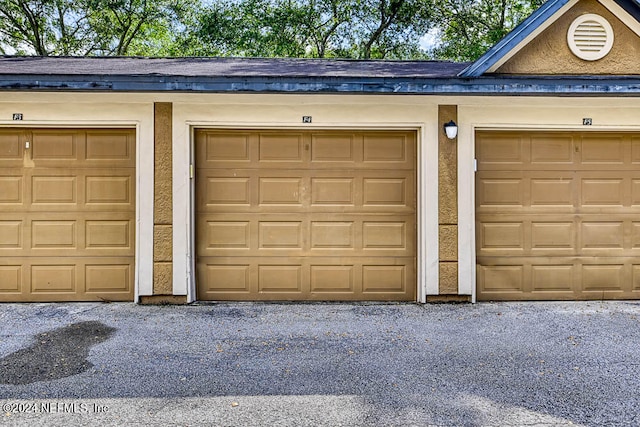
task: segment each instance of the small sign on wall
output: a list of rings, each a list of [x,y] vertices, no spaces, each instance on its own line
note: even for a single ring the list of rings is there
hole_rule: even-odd
[[[593,122],[592,118],[583,118],[583,125],[586,126],[590,126],[594,123]]]
[[[23,114],[21,113],[13,113],[13,117],[12,115],[14,121],[22,121],[23,119]]]

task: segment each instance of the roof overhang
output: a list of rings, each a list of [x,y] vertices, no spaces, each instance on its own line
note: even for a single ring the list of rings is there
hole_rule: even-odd
[[[113,92],[171,92],[204,93],[245,93],[364,94],[448,95],[521,96],[640,96],[640,76],[592,76],[588,77],[558,76],[491,76],[471,78],[437,78],[345,77],[262,77],[258,76],[232,77],[191,77],[142,75],[138,76],[70,75],[30,75],[18,74],[0,76],[0,91]]]

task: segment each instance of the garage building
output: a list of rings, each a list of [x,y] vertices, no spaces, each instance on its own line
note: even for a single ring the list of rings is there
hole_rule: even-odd
[[[120,301],[184,303],[199,300],[418,301],[638,299],[640,292],[640,6],[635,0],[550,0],[476,62],[197,58],[116,58],[0,57],[0,301]],[[455,125],[455,134],[447,136],[444,124]]]

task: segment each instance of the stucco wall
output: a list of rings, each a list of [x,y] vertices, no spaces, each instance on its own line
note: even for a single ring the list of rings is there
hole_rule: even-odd
[[[173,271],[172,267],[173,253],[173,234],[172,219],[173,215],[172,192],[172,104],[167,102],[154,104],[154,138],[155,142],[154,175],[154,278],[153,295],[171,295],[173,291]]]
[[[416,130],[418,134],[418,240],[418,290],[419,300],[423,301],[426,294],[438,294],[438,188],[438,142],[437,103],[427,96],[297,95],[235,94],[204,95],[184,96],[174,101],[174,129],[173,133],[174,167],[174,260],[174,292],[179,291],[178,286],[186,283],[184,290],[193,300],[195,291],[193,283],[184,280],[185,276],[193,277],[191,259],[188,249],[192,223],[189,189],[191,185],[189,166],[191,159],[191,133],[194,128],[223,128],[240,129],[244,128],[329,129],[399,129]],[[312,123],[304,124],[302,120],[303,116],[312,116]]]
[[[431,96],[386,95],[380,96],[334,95],[196,94],[109,94],[5,93],[0,100],[0,126],[97,127],[121,126],[137,128],[136,295],[151,296],[160,292],[195,297],[192,279],[192,227],[190,166],[191,162],[191,130],[198,127],[227,128],[386,128],[417,129],[419,138],[418,223],[419,295],[436,295],[456,289],[460,295],[473,294],[475,281],[475,228],[474,131],[480,129],[640,130],[640,98],[614,98]],[[154,136],[168,130],[154,132],[154,103],[173,104],[170,135],[171,153],[165,148],[154,151]],[[442,141],[445,149],[454,149],[457,159],[439,148],[444,117],[439,117],[438,105],[457,106],[458,142]],[[154,259],[172,264],[171,280],[164,279],[154,287]],[[451,162],[457,163],[457,208],[449,204],[453,190],[449,176],[438,172],[452,172]],[[170,179],[173,199],[170,207],[153,195],[167,194],[166,183],[155,185],[155,179]],[[24,122],[11,121],[11,113],[24,113]],[[593,118],[593,127],[582,126],[582,118]],[[302,124],[302,115],[313,116],[312,124]],[[157,173],[171,169],[171,178]],[[439,183],[450,182],[442,190]],[[442,159],[448,167],[438,166]]]
[[[603,6],[596,0],[585,0],[580,2],[561,17],[541,34],[522,49],[502,66],[497,69],[497,73],[512,74],[568,74],[572,75],[589,74],[606,74],[617,75],[640,74],[640,37]],[[614,33],[614,44],[608,55],[598,61],[586,61],[577,57],[571,52],[567,42],[567,33],[572,23],[577,17],[587,13],[594,13],[602,16],[612,25]]]
[[[153,102],[146,97],[116,94],[52,93],[29,93],[5,92],[0,95],[0,126],[9,127],[79,127],[83,128],[94,127],[124,127],[136,129],[136,247],[135,254],[136,258],[135,285],[136,300],[140,295],[151,295],[153,291],[153,209],[145,208],[153,205],[153,160],[154,156],[153,134]],[[23,113],[23,121],[12,121],[12,113]]]
[[[445,295],[458,294],[458,269],[457,240],[458,232],[457,228],[458,219],[457,164],[457,138],[451,140],[447,138],[442,124],[447,123],[451,120],[457,123],[457,107],[453,105],[439,105],[438,121],[441,125],[439,136],[439,178],[438,182],[439,204],[439,295]]]

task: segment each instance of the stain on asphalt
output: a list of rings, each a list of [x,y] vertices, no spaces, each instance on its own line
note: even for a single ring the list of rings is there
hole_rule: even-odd
[[[87,359],[91,347],[107,340],[116,330],[98,321],[85,321],[39,334],[34,337],[35,342],[30,346],[17,351],[6,356],[0,360],[0,383],[17,385],[26,384],[42,381],[49,381],[64,378],[84,372],[93,366]]]

